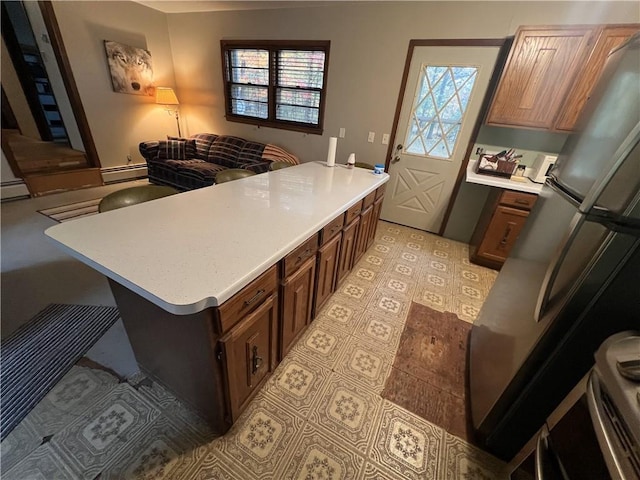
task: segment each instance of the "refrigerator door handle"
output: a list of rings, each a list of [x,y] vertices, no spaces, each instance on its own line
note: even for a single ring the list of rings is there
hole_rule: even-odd
[[[589,213],[596,205],[601,195],[634,148],[640,143],[640,123],[637,123],[627,136],[620,146],[613,155],[610,166],[600,178],[595,183],[585,197],[579,208],[581,212]]]
[[[559,181],[559,180],[552,176],[551,176],[546,180],[545,184],[558,194],[565,200],[572,205],[577,209],[580,207],[581,203],[580,199],[577,198],[570,193]]]
[[[534,313],[535,322],[539,322],[543,317],[547,307],[553,286],[564,261],[572,245],[573,241],[578,234],[582,225],[585,220],[585,216],[577,214],[573,219],[568,230],[567,234],[561,243],[550,263],[541,286],[537,302]]]

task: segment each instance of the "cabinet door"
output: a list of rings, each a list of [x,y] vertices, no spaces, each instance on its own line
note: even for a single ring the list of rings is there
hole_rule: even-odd
[[[372,219],[369,231],[368,239],[367,244],[367,249],[371,248],[374,242],[380,216],[383,201],[385,197],[379,197],[375,202],[373,206],[373,212]]]
[[[360,220],[358,216],[356,219],[349,224],[344,230],[341,244],[336,284],[338,284],[350,271],[353,264],[353,257],[357,232]]]
[[[315,305],[315,313],[317,313],[329,297],[335,290],[336,277],[342,234],[341,232],[319,249],[317,260],[316,292]]]
[[[281,291],[282,292],[281,299],[282,311],[280,345],[280,359],[284,358],[293,343],[311,321],[313,295],[315,282],[315,276],[316,256],[310,258],[295,272],[284,280]]]
[[[476,255],[499,262],[504,262],[524,225],[529,212],[508,207],[502,206],[498,206],[495,211],[482,241],[479,246]]]
[[[354,254],[353,265],[357,263],[363,255],[367,249],[370,231],[370,227],[372,223],[373,213],[373,205],[368,206],[361,214]]]
[[[623,43],[640,29],[640,25],[610,25],[602,27],[599,32],[595,46],[591,54],[578,75],[561,109],[555,124],[555,129],[562,131],[571,131],[590,96],[593,88],[597,83],[603,70],[609,52]]]
[[[553,129],[555,119],[565,97],[581,65],[586,59],[591,47],[594,29],[590,26],[568,27],[523,27],[519,28],[491,105],[487,120],[487,124]]]
[[[277,296],[272,295],[258,308],[235,326],[231,331],[220,340],[223,365],[227,387],[227,399],[232,422],[235,422],[256,392],[276,367],[277,311]]]

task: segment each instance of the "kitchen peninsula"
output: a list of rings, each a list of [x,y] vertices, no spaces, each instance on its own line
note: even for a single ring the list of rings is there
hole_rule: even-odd
[[[360,168],[328,167],[317,161],[167,197],[51,227],[45,233],[69,254],[107,276],[139,364],[149,374],[199,411],[220,434],[231,426],[295,340],[339,281],[341,271],[348,271],[372,242],[388,176]]]

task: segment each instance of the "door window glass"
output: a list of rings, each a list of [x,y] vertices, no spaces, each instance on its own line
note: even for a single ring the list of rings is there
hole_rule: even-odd
[[[405,143],[405,153],[434,157],[448,160],[452,157],[456,144],[464,115],[469,101],[478,72],[478,67],[458,66],[436,66],[423,64],[420,70],[413,104],[410,116]]]

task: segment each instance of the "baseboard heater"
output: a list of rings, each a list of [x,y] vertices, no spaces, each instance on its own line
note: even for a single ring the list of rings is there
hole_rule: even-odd
[[[30,195],[27,187],[23,180],[19,179],[14,180],[6,181],[0,184],[0,194],[1,200],[20,199],[24,198],[28,198]]]
[[[101,169],[101,173],[105,184],[117,183],[147,176],[147,168],[146,163],[140,163],[138,164],[134,164],[111,167],[106,167]]]

